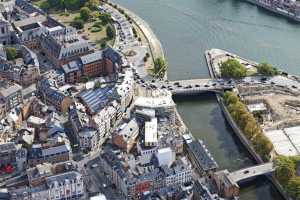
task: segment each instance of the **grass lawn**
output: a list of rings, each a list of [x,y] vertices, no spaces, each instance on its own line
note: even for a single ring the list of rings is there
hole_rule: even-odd
[[[83,37],[91,42],[95,43],[99,48],[104,41],[108,44],[112,46],[114,42],[114,39],[110,40],[107,38],[106,31],[107,26],[111,26],[114,30],[114,26],[110,24],[102,26],[101,25],[101,30],[97,32],[92,32],[91,30],[93,26],[96,22],[101,22],[101,20],[95,17],[91,21],[84,24],[84,28],[81,30],[79,30],[80,35],[84,36]],[[57,20],[58,21],[66,25],[70,25],[74,18],[80,16],[79,10],[77,11],[70,12],[66,13],[60,10],[50,10],[49,12],[51,16]],[[47,0],[35,0],[37,1],[32,1],[33,4],[39,7],[42,3],[46,1]],[[97,14],[98,10],[91,13],[93,16]]]
[[[101,43],[105,41],[110,45],[113,45],[114,40],[110,40],[107,38],[106,31],[107,26],[112,26],[114,30],[114,27],[110,24],[102,26],[101,27],[102,30],[97,32],[93,32],[91,31],[94,24],[97,23],[101,22],[101,20],[96,18],[93,19],[95,20],[91,20],[90,22],[84,24],[84,28],[80,30],[80,35],[84,36],[84,38],[94,43],[96,43],[97,47],[100,47]],[[61,12],[52,14],[50,15],[60,22],[64,24],[68,25],[72,22],[75,17],[79,17],[80,16],[79,11],[75,12],[65,14]],[[95,11],[91,14],[95,15],[97,11]]]
[[[47,0],[34,0],[36,1],[31,1],[31,3],[39,7],[40,7],[42,3],[46,1]]]

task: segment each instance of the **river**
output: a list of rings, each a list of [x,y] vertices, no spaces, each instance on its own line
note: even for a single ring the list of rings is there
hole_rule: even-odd
[[[162,43],[169,65],[168,76],[170,80],[208,77],[207,67],[203,54],[206,49],[215,48],[220,48],[259,62],[266,61],[290,73],[299,75],[300,57],[300,46],[297,42],[300,35],[300,25],[250,4],[241,0],[113,0],[130,9],[147,21]],[[221,168],[232,170],[252,165],[253,162],[240,143],[233,135],[231,130],[225,122],[217,102],[213,96],[200,96],[202,97],[182,100],[177,100],[178,108],[183,118],[195,137],[203,139],[219,164]],[[282,200],[279,194],[265,178],[259,178],[241,187],[241,200]]]

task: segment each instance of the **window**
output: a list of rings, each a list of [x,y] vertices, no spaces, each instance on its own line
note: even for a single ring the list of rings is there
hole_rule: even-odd
[[[4,34],[5,34],[5,30],[4,27],[1,27],[1,33]]]

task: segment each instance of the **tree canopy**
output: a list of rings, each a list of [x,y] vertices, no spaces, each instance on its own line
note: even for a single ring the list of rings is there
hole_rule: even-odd
[[[281,184],[286,185],[291,178],[295,175],[295,167],[296,167],[294,162],[289,158],[284,156],[277,156],[274,161],[276,166],[275,175],[277,179],[278,179]]]
[[[99,15],[99,19],[100,19],[103,25],[106,25],[111,22],[111,15],[108,13],[103,13]]]
[[[273,146],[266,136],[263,135],[261,128],[254,117],[247,109],[244,103],[232,92],[228,91],[224,93],[223,98],[224,103],[226,104],[229,112],[232,117],[237,124],[243,132],[244,134],[252,144],[256,151],[263,159],[268,160],[270,157],[270,153],[273,149]]]
[[[111,26],[107,26],[106,30],[106,34],[109,39],[112,39],[114,36],[114,32]]]
[[[155,59],[154,64],[154,68],[152,69],[152,73],[156,76],[160,78],[163,78],[165,74],[165,73],[167,70],[167,63],[162,57],[158,57],[160,58]]]
[[[100,5],[100,4],[99,0],[87,0],[85,4],[85,6],[92,10],[97,10],[99,5]]]
[[[77,29],[82,29],[84,26],[84,22],[80,17],[76,17],[70,25],[76,28]]]
[[[15,59],[17,55],[17,51],[16,48],[12,47],[6,47],[5,49],[8,61],[9,60],[14,60]]]
[[[257,69],[258,73],[266,76],[273,76],[278,74],[278,70],[274,67],[268,63],[264,62],[262,63],[260,63],[257,67]]]
[[[87,7],[82,7],[80,10],[80,16],[82,20],[86,22],[87,21],[88,21],[91,16],[91,10]]]
[[[221,63],[220,68],[222,77],[227,78],[234,78],[238,79],[246,76],[246,72],[247,72],[245,67],[236,60],[234,59],[229,59],[226,61]]]

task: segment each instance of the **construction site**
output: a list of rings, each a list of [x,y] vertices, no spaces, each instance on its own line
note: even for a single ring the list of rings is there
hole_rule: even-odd
[[[248,109],[254,116],[261,126],[265,135],[266,135],[273,144],[277,154],[291,156],[300,155],[300,93],[296,90],[292,90],[286,87],[280,85],[270,84],[272,85],[260,83],[262,84],[240,84],[237,89],[241,98],[246,105]]]

